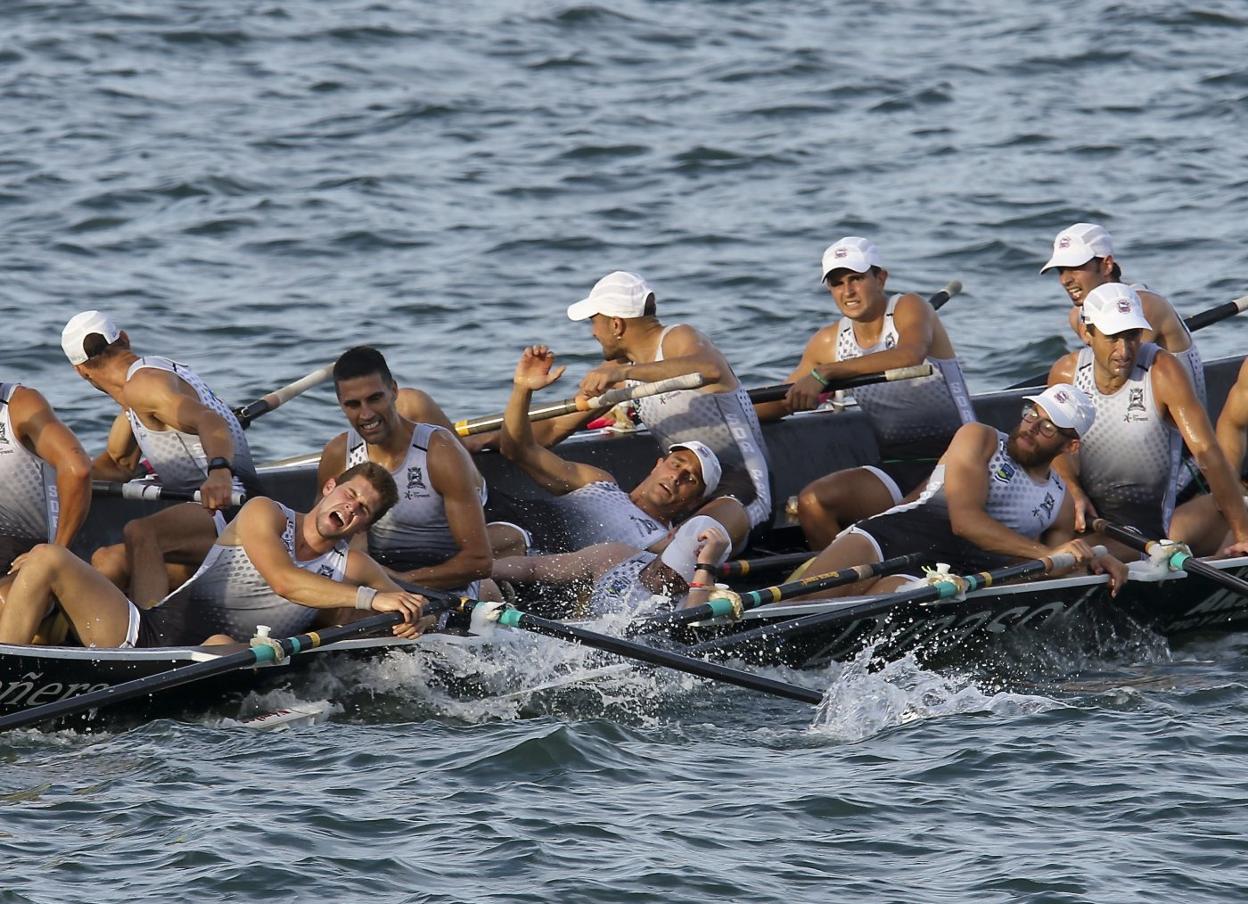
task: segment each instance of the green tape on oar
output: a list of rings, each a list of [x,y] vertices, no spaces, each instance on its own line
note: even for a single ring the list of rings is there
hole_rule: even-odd
[[[1093,519],[1091,530],[1120,542],[1132,548],[1151,556],[1155,550],[1165,551],[1168,568],[1189,574],[1201,576],[1224,588],[1241,595],[1248,596],[1248,581],[1222,571],[1215,566],[1193,556],[1187,547],[1175,544],[1173,549],[1169,548],[1172,544],[1168,541],[1150,540],[1133,531],[1102,518]]]

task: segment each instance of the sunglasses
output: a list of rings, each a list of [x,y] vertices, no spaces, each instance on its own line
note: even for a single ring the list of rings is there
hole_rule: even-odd
[[[1024,422],[1030,424],[1039,421],[1038,432],[1047,439],[1060,435],[1067,438],[1077,438],[1078,434],[1073,430],[1060,428],[1047,418],[1042,418],[1037,407],[1031,404],[1025,404],[1022,410],[1022,418]]]

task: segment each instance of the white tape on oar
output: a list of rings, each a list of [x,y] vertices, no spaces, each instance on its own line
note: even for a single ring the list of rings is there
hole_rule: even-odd
[[[701,374],[695,372],[652,382],[610,390],[588,400],[586,407],[590,409],[609,407],[619,403],[675,391],[695,389],[705,385],[707,379]]]
[[[127,500],[158,501],[202,502],[201,495],[198,490],[191,492],[179,492],[171,491],[158,484],[142,481],[120,482],[92,481],[93,495],[120,498]],[[230,505],[237,507],[245,503],[247,498],[245,494],[233,490],[230,496]]]
[[[934,367],[929,362],[917,365],[890,369],[882,372],[884,382],[890,382],[907,380],[930,376],[934,371]]]

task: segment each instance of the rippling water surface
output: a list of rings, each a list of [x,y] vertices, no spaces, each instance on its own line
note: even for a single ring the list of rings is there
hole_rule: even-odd
[[[691,320],[714,336],[749,385],[783,378],[808,334],[832,316],[816,270],[822,247],[846,232],[870,235],[882,247],[893,287],[933,291],[954,277],[967,286],[944,315],[977,390],[1043,370],[1066,346],[1064,294],[1038,272],[1055,231],[1081,218],[1113,231],[1128,276],[1157,287],[1189,314],[1246,291],[1248,13],[1241,3],[921,3],[669,2],[291,3],[38,0],[0,4],[1,376],[37,385],[96,451],[111,409],[67,368],[56,340],[67,317],[90,306],[112,311],[139,349],[192,363],[227,400],[242,402],[332,360],[347,345],[368,341],[384,349],[403,382],[430,390],[453,417],[498,410],[520,344],[547,341],[579,372],[594,360],[592,339],[561,313],[610,268],[639,269],[655,284],[665,320]],[[16,733],[0,744],[0,901],[228,900],[529,901],[1234,901],[1247,881],[1245,645],[1238,637],[1170,649],[1143,639],[1017,673],[842,669],[785,677],[831,690],[822,711],[666,676],[611,673],[588,687],[461,701],[445,694],[424,660],[399,658],[245,703],[244,711],[327,697],[336,705],[331,721],[279,735],[238,728],[236,701],[195,718],[91,735]],[[312,451],[341,427],[324,388],[261,421],[250,436],[262,459]],[[457,670],[482,671],[504,691],[545,680],[541,669],[446,653]],[[1200,334],[1205,357],[1242,352],[1245,325],[1229,321]],[[545,650],[564,670],[604,665]]]

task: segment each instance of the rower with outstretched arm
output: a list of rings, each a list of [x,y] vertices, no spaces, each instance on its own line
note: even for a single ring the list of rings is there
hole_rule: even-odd
[[[823,549],[844,526],[894,506],[920,486],[960,425],[975,420],[962,370],[953,346],[936,311],[918,294],[886,295],[887,274],[875,244],[860,236],[845,236],[827,248],[822,255],[822,281],[843,316],[838,323],[821,328],[810,339],[788,381],[794,384],[784,400],[758,404],[758,415],[764,421],[815,408],[829,383],[879,371],[928,363],[935,369],[929,377],[861,387],[852,391],[875,436],[884,460],[880,465],[847,469],[826,475],[807,485],[798,496],[798,517],[811,549]]]

